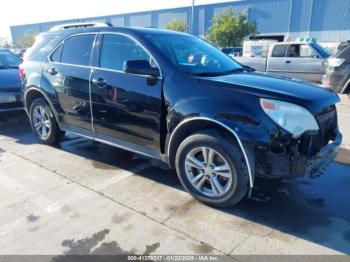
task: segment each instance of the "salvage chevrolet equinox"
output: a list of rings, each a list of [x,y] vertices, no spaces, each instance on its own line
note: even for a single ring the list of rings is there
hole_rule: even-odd
[[[187,34],[157,29],[104,27],[69,27],[42,33],[32,48],[26,53],[25,60],[20,68],[23,85],[25,107],[35,134],[42,143],[49,144],[57,143],[67,131],[103,143],[163,161],[175,168],[183,187],[197,199],[209,205],[223,207],[235,205],[253,189],[256,176],[271,178],[309,176],[318,177],[327,165],[334,160],[338,152],[342,137],[338,129],[336,104],[340,100],[334,92],[297,79],[255,71],[238,63],[202,39]]]

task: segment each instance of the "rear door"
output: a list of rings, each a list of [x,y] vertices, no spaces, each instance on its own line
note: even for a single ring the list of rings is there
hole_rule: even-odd
[[[106,34],[101,36],[99,48],[100,52],[98,61],[96,62],[92,77],[91,89],[93,120],[96,137],[105,140],[124,145],[129,148],[133,148],[138,151],[150,150],[146,153],[153,155],[154,151],[158,153],[160,146],[160,133],[162,78],[160,77],[155,78],[145,75],[139,75],[124,73],[123,68],[124,62],[130,60],[146,60],[150,62],[152,66],[158,67],[155,61],[144,47],[134,39],[129,36],[122,34]]]
[[[90,103],[89,83],[91,71],[92,70],[90,66],[91,62],[93,44],[95,40],[96,34],[91,33],[71,36],[62,43],[52,54],[44,68],[43,75],[46,82],[54,89],[57,96],[61,124],[72,131],[76,131],[88,135],[93,135],[92,130]]]

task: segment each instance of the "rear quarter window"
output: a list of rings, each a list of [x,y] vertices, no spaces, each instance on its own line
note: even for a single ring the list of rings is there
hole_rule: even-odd
[[[28,49],[24,56],[24,59],[27,60],[40,62],[44,61],[49,54],[58,44],[61,40],[61,37],[54,35],[39,35],[36,40],[32,47]]]
[[[60,62],[61,60],[61,55],[63,47],[63,44],[60,45],[60,46],[56,48],[54,52],[52,54],[50,58],[52,62]]]

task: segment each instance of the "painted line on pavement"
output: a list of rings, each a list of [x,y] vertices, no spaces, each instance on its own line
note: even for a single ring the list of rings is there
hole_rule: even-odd
[[[127,170],[123,171],[118,173],[114,176],[93,186],[91,187],[95,190],[101,190],[119,182],[129,177],[150,167],[151,167],[151,162],[147,161],[147,162],[137,166],[129,171]]]

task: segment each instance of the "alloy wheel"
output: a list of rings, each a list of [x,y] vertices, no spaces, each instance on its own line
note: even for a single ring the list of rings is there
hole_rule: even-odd
[[[48,113],[44,107],[45,106],[37,105],[33,110],[32,116],[33,118],[33,125],[40,138],[45,140],[46,139],[50,136],[51,130],[51,121]]]
[[[196,147],[189,152],[186,157],[185,162],[185,171],[188,179],[194,188],[202,194],[209,197],[221,197],[227,193],[232,183],[233,176],[232,171],[229,165],[227,160],[219,153],[215,150],[209,147]]]

